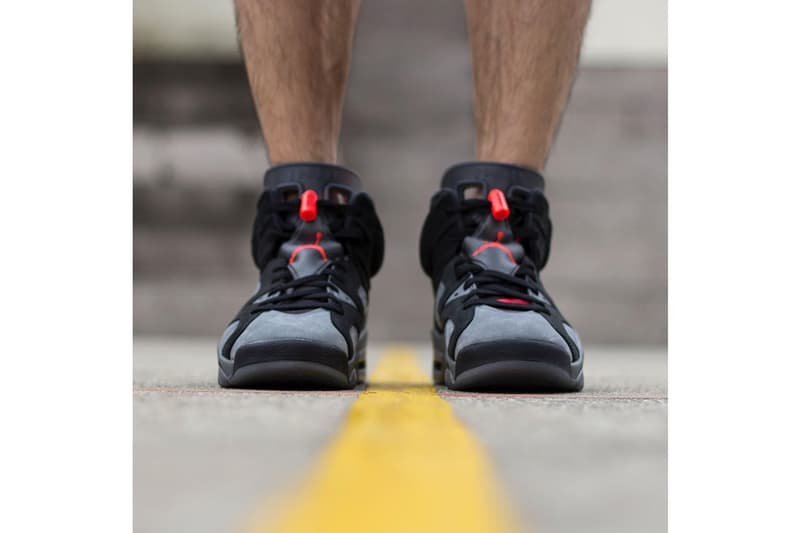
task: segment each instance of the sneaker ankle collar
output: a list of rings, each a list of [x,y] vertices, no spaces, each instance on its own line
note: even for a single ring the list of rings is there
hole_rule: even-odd
[[[352,196],[363,191],[360,178],[352,171],[344,167],[330,164],[311,162],[300,162],[277,165],[267,170],[264,176],[264,188],[270,190],[289,189],[293,188],[298,189],[298,195],[307,190],[314,190],[322,198],[328,199],[332,188],[344,189]]]
[[[540,173],[532,168],[511,164],[495,162],[480,162],[460,163],[449,168],[442,178],[441,185],[442,189],[452,189],[461,197],[464,188],[480,184],[483,188],[484,197],[491,189],[497,188],[503,191],[509,197],[515,188],[544,191],[544,179]]]

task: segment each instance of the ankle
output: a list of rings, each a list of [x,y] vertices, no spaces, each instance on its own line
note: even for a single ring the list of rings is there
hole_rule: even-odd
[[[547,158],[548,148],[542,146],[544,143],[530,142],[523,143],[498,140],[495,142],[485,142],[479,143],[476,152],[476,161],[490,162],[510,164],[530,168],[539,171],[543,169]]]

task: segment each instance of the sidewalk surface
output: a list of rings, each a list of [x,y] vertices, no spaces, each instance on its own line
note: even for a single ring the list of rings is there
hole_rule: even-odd
[[[351,405],[364,393],[364,387],[355,391],[232,391],[216,387],[215,340],[139,337],[134,340],[134,531],[140,532],[186,531],[219,532],[239,530],[255,514],[269,513],[314,466],[319,456],[341,431]],[[452,407],[452,412],[485,453],[509,505],[523,527],[543,532],[666,532],[666,350],[591,347],[587,350],[585,391],[579,394],[544,395],[459,393],[436,387],[436,393]],[[411,345],[421,369],[428,375],[431,353],[426,345]],[[368,359],[368,371],[376,369],[387,346],[372,345]],[[364,486],[364,493],[380,489]],[[382,421],[385,427],[395,421]]]

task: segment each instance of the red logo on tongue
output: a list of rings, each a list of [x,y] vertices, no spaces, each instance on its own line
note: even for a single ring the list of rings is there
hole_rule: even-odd
[[[312,244],[297,245],[293,250],[289,260],[289,264],[292,264],[295,260],[297,255],[300,251],[309,249],[314,250],[319,253],[323,261],[328,261],[327,255],[324,248],[320,244],[321,239],[323,235],[321,232],[316,232],[315,237],[315,242]]]
[[[504,233],[499,231],[496,235],[496,242],[486,242],[480,245],[472,254],[473,257],[477,256],[484,251],[489,248],[498,248],[504,251],[507,255],[512,263],[516,264],[517,263],[513,256],[513,255],[509,248],[502,244],[501,241],[503,239]]]

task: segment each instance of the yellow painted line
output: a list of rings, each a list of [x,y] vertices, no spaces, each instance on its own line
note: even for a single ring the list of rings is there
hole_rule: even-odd
[[[465,427],[454,415],[449,404],[436,393],[427,374],[420,369],[412,350],[396,348],[387,351],[372,375],[368,389],[355,400],[340,432],[294,497],[284,503],[277,515],[259,519],[251,531],[288,533],[309,532],[500,532],[516,530],[493,478],[491,468],[483,450]]]

